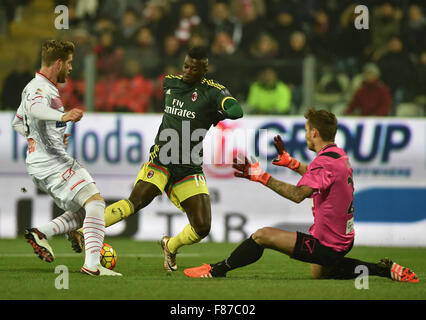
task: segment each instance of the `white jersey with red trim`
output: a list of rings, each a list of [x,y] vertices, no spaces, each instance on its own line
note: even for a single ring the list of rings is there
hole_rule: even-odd
[[[66,123],[61,121],[62,116],[64,113],[64,109],[57,86],[40,73],[36,73],[35,78],[30,81],[24,89],[22,94],[21,103],[17,111],[16,117],[20,119],[23,123],[23,129],[28,141],[28,148],[26,160],[27,170],[29,174],[39,179],[43,179],[51,174],[72,166],[74,159],[67,152],[64,143],[64,135],[66,128]]]

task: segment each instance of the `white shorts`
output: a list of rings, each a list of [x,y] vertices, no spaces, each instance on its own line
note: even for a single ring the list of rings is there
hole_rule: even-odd
[[[85,200],[86,200],[93,195],[99,192],[94,183],[94,180],[85,168],[81,167],[79,163],[75,161],[72,167],[69,168],[62,172],[53,173],[49,176],[43,179],[38,179],[32,176],[32,179],[38,188],[52,196],[57,206],[66,211],[75,212],[81,208]],[[90,190],[90,193],[85,192],[83,200],[79,195],[79,201],[73,201],[78,192],[88,185],[89,187],[84,190]]]

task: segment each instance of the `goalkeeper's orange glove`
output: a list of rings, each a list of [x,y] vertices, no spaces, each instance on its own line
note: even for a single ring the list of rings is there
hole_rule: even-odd
[[[244,155],[244,162],[242,163],[243,156],[240,154],[237,156],[241,159],[233,158],[233,168],[237,170],[234,172],[234,176],[248,179],[252,181],[259,182],[266,186],[271,178],[271,175],[260,168],[259,162],[252,158],[252,163],[250,163]]]
[[[289,153],[285,150],[284,144],[280,136],[281,135],[278,135],[274,137],[274,145],[276,149],[278,154],[277,158],[272,161],[272,164],[279,166],[284,166],[289,168],[295,171],[299,168],[300,164],[301,163],[297,160],[291,157]]]

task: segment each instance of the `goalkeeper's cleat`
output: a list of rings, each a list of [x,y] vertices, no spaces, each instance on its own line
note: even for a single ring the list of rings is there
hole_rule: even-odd
[[[42,233],[36,228],[33,228],[24,230],[24,236],[27,242],[31,244],[32,248],[34,249],[34,253],[42,260],[51,263],[54,259],[54,254],[52,249],[47,240],[46,236]]]
[[[212,269],[212,266],[209,264],[204,264],[203,262],[203,265],[198,267],[190,268],[184,270],[184,274],[189,277],[192,278],[211,278],[213,277],[211,273]]]
[[[80,269],[80,273],[82,274],[94,276],[122,276],[122,274],[117,272],[115,272],[102,266],[101,264],[97,264],[97,265],[91,268],[88,267],[84,264],[82,268]]]
[[[71,242],[72,249],[77,253],[81,253],[83,251],[85,243],[84,242],[84,236],[80,231],[76,230],[75,231],[71,231],[66,234],[66,238]]]
[[[419,280],[414,272],[408,268],[402,266],[398,264],[387,258],[385,258],[380,260],[379,265],[380,266],[387,268],[390,270],[391,279],[395,281],[406,282],[415,283],[419,282]]]
[[[171,237],[165,236],[161,239],[161,245],[163,249],[164,257],[164,269],[169,272],[177,271],[176,254],[171,253],[169,249],[168,248],[168,243]]]

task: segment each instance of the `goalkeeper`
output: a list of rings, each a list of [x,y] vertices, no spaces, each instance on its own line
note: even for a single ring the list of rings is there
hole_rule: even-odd
[[[345,257],[353,245],[355,233],[353,219],[354,212],[353,203],[353,196],[354,188],[352,170],[348,158],[343,149],[339,148],[334,142],[335,135],[337,130],[337,120],[334,114],[324,110],[316,111],[312,109],[305,114],[306,121],[305,125],[307,148],[317,153],[316,157],[308,166],[291,157],[285,149],[280,136],[274,137],[274,144],[278,153],[278,158],[272,161],[274,165],[287,167],[299,173],[302,177],[296,186],[275,179],[261,169],[258,162],[250,163],[247,158],[234,159],[235,176],[261,183],[289,200],[299,203],[309,196],[313,201],[313,209],[314,223],[309,230],[309,234],[298,232],[291,232],[275,228],[265,227],[258,230],[236,248],[227,259],[214,264],[204,264],[202,266],[183,270],[187,276],[198,278],[225,277],[227,272],[253,263],[260,259],[265,248],[273,249],[289,256],[294,259],[310,263],[313,278],[350,279],[357,277],[356,266],[362,265],[368,268],[368,275],[386,277],[397,281],[408,282],[419,282],[414,272],[386,258],[377,263],[371,263]]]

